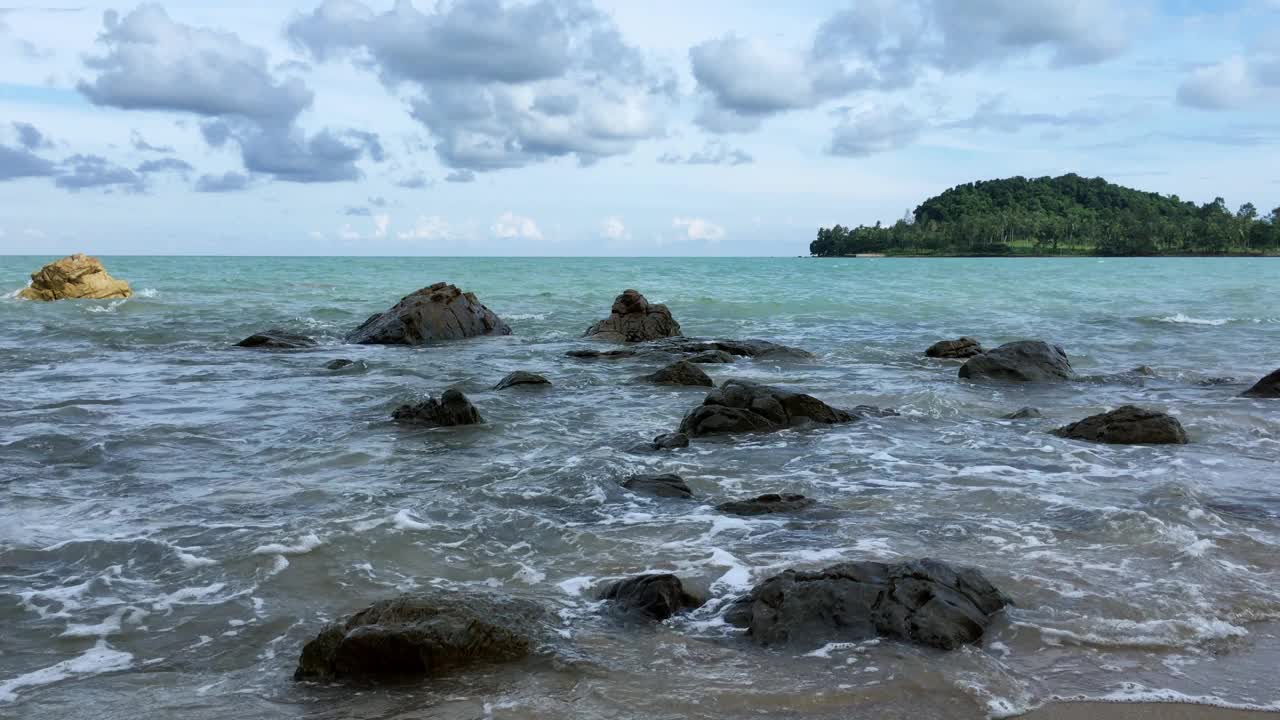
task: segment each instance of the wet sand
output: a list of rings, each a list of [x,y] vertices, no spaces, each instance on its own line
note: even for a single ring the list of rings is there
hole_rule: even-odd
[[[1072,702],[1051,704],[1023,716],[1027,720],[1278,720],[1280,713],[1226,709],[1212,706],[1180,703],[1121,703]]]

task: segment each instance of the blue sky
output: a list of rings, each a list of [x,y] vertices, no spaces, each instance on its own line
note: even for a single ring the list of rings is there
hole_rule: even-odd
[[[428,255],[798,255],[822,225],[892,222],[931,194],[972,179],[1076,172],[1202,202],[1221,194],[1232,205],[1280,206],[1280,0],[1108,2],[1101,0],[856,0],[841,2],[529,0],[314,0],[265,3],[33,4],[0,9],[0,253]]]

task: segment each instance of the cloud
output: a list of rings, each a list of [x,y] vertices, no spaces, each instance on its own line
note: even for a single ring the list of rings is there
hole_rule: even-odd
[[[98,37],[105,53],[86,58],[86,65],[97,73],[96,78],[79,82],[78,89],[94,104],[132,110],[183,112],[210,119],[200,126],[205,139],[213,148],[236,142],[246,171],[292,182],[330,182],[355,180],[363,176],[355,162],[366,156],[378,163],[386,157],[378,137],[369,132],[324,130],[309,137],[295,125],[299,115],[313,103],[313,92],[298,77],[276,78],[264,50],[245,43],[233,33],[175,23],[159,5],[144,5],[121,18],[114,10],[104,13],[104,32]],[[146,142],[135,137],[135,147]]]
[[[175,158],[165,158],[144,161],[137,166],[136,172],[140,174],[147,174],[161,172],[176,172],[184,175],[194,171],[194,167],[185,161]]]
[[[1245,108],[1265,99],[1280,99],[1280,42],[1273,48],[1257,47],[1246,54],[1237,54],[1219,63],[1195,69],[1183,80],[1177,91],[1177,100],[1182,105],[1204,110],[1225,110]]]
[[[195,192],[208,193],[222,193],[243,191],[249,187],[252,179],[246,175],[234,172],[227,172],[222,174],[206,174],[199,177],[194,186]]]
[[[712,140],[706,143],[702,149],[685,156],[672,152],[665,153],[657,158],[659,163],[668,164],[711,165],[723,165],[734,166],[753,163],[754,159],[750,154],[741,149],[731,147],[722,141]]]
[[[371,217],[373,213],[371,209],[367,207],[349,206],[344,211],[344,215],[358,217]]]
[[[431,182],[427,177],[421,174],[417,174],[403,179],[396,182],[396,186],[408,189],[422,189],[430,186]]]
[[[59,171],[54,181],[58,187],[74,192],[83,190],[100,188],[109,192],[115,189],[133,193],[145,192],[146,186],[143,177],[129,169],[96,155],[76,154],[60,163]]]
[[[684,235],[689,239],[706,241],[714,243],[718,242],[727,236],[726,230],[721,226],[700,218],[675,217],[672,222],[673,227],[683,231]]]
[[[1000,95],[979,103],[973,114],[966,118],[942,124],[940,127],[951,129],[967,129],[996,131],[1008,133],[1015,133],[1028,126],[1043,126],[1061,128],[1073,128],[1096,127],[1110,122],[1110,117],[1101,113],[1078,110],[1063,114],[1053,113],[1029,113],[1004,110],[1005,97]]]
[[[446,182],[455,183],[467,183],[474,182],[476,178],[475,173],[469,170],[455,170],[446,175],[445,180]]]
[[[39,130],[32,124],[21,122],[13,122],[12,124],[17,134],[19,144],[28,151],[34,151],[53,147],[53,143]]]
[[[710,132],[754,132],[766,118],[789,111],[808,108],[864,90],[895,90],[911,86],[929,73],[954,74],[1036,52],[1047,55],[1051,66],[1061,67],[1101,62],[1124,53],[1144,17],[1143,3],[1112,3],[1105,0],[978,0],[963,3],[950,0],[867,0],[832,15],[821,24],[806,47],[781,48],[732,34],[696,45],[689,52],[691,68],[705,103],[695,122]]]
[[[25,147],[15,148],[0,145],[0,182],[24,178],[39,177],[50,177],[56,174],[57,170],[53,163],[36,155]]]
[[[397,233],[398,238],[404,240],[426,240],[431,241],[456,239],[456,234],[447,221],[436,214],[435,216],[420,216],[411,229]]]
[[[425,13],[408,2],[398,2],[391,10],[380,13],[355,0],[327,0],[311,13],[297,18],[288,28],[288,36],[320,62],[345,58],[376,73],[389,90],[407,86],[415,91],[408,103],[410,115],[431,132],[437,157],[451,169],[479,172],[521,167],[571,155],[584,165],[632,151],[637,142],[661,133],[660,107],[673,91],[671,77],[650,70],[640,52],[625,43],[610,18],[584,0],[511,4],[490,0],[444,3]]]
[[[493,236],[499,238],[509,239],[513,238],[535,240],[543,240],[543,235],[536,223],[533,219],[515,214],[508,211],[497,218],[490,229]]]
[[[381,208],[386,207],[388,204],[387,200],[381,196],[372,196],[368,198],[368,202],[371,206]]]
[[[153,145],[146,140],[137,130],[131,131],[131,137],[130,141],[133,148],[141,152],[151,152],[161,154],[172,154],[176,150],[171,146],[159,146]]]
[[[905,105],[887,106],[880,105],[859,112],[843,111],[843,119],[833,131],[832,139],[827,151],[832,155],[854,157],[864,157],[901,148],[915,141],[925,127],[925,122]]]
[[[631,237],[630,233],[627,229],[622,218],[615,216],[606,218],[602,223],[600,230],[600,237],[611,240],[625,240]]]

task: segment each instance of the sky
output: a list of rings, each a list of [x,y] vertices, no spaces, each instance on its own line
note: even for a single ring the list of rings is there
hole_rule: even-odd
[[[781,3],[763,0],[289,0],[118,4],[72,1],[0,6],[0,254],[107,254],[567,256],[802,255],[820,226],[892,223],[931,195],[970,180],[1077,173],[1203,203],[1222,195],[1233,208],[1247,201],[1269,210],[1280,201],[1280,0],[854,0]]]

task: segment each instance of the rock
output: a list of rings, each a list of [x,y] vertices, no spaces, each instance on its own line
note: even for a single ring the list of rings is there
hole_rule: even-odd
[[[684,417],[679,431],[694,437],[727,433],[770,432],[808,423],[827,424],[843,423],[856,419],[852,413],[834,408],[811,396],[739,380],[728,380],[719,388],[709,393],[700,406],[695,408]]]
[[[735,362],[735,356],[722,350],[716,349],[701,352],[686,358],[686,362],[701,364],[725,364]]]
[[[978,340],[967,337],[962,337],[955,340],[948,340],[937,342],[925,351],[926,356],[934,358],[947,359],[967,359],[984,353],[984,350]]]
[[[654,383],[693,386],[714,387],[714,383],[706,373],[690,362],[682,360],[648,375],[640,376],[640,380]]]
[[[687,448],[691,442],[688,434],[677,432],[675,433],[666,433],[656,436],[651,443],[653,449],[658,450],[665,450]]]
[[[680,336],[680,327],[666,306],[661,304],[652,305],[635,289],[627,289],[615,299],[609,317],[594,324],[584,333],[584,337],[615,342],[638,342]]]
[[[699,354],[718,351],[737,357],[777,357],[788,356],[798,358],[812,358],[813,354],[801,349],[759,339],[706,341],[680,337],[656,342],[652,345],[654,349],[683,354]]]
[[[1111,444],[1187,444],[1188,439],[1184,429],[1177,419],[1164,413],[1127,405],[1112,411],[1092,416],[1053,431],[1055,435],[1065,438]]]
[[[463,393],[455,389],[450,389],[443,392],[439,400],[431,397],[421,403],[401,405],[393,413],[393,420],[400,422],[433,426],[454,426],[480,424],[484,422],[478,411]]]
[[[313,347],[317,345],[316,341],[308,336],[277,328],[273,328],[250,336],[237,343],[237,347],[272,349],[297,349]]]
[[[574,350],[566,353],[566,357],[581,359],[617,359],[633,357],[639,353],[635,350],[626,349],[622,350],[611,350],[607,351],[593,350]]]
[[[745,516],[753,516],[782,513],[790,513],[810,509],[817,505],[816,501],[799,494],[766,494],[750,499],[726,502],[716,506],[717,510],[724,513]]]
[[[546,620],[543,609],[529,602],[480,594],[463,595],[437,592],[425,595],[412,595],[381,601],[345,619],[330,624],[303,647],[294,676],[295,680],[335,681],[402,680],[438,676],[473,665],[517,661],[538,651]]]
[[[118,299],[131,297],[133,293],[128,282],[111,277],[98,259],[77,253],[48,264],[31,275],[31,285],[18,293],[21,298],[38,301],[54,301],[64,299]]]
[[[704,599],[686,591],[680,579],[672,574],[646,574],[614,583],[605,588],[599,599],[611,601],[619,609],[652,620],[661,621],[681,612],[698,608],[705,603]]]
[[[973,379],[988,379],[1032,382],[1037,381],[1051,381],[1073,379],[1075,374],[1063,349],[1040,341],[1018,341],[1009,343],[971,358],[959,369],[959,377]]]
[[[750,637],[760,645],[813,647],[835,642],[858,642],[881,636],[948,650],[979,642],[991,622],[991,617],[1012,602],[976,569],[952,566],[928,559],[890,564],[875,562],[847,562],[814,572],[789,570],[762,582],[730,608],[724,619],[734,626],[746,628]]]
[[[511,335],[511,329],[497,316],[477,300],[474,294],[462,292],[458,287],[441,282],[419,290],[405,297],[389,310],[373,316],[347,336],[347,341],[356,344],[393,344],[414,345],[488,335]]]
[[[1157,371],[1152,367],[1145,365],[1139,365],[1129,371],[1129,374],[1140,377],[1157,377],[1158,375]]]
[[[631,477],[622,483],[622,487],[634,492],[652,495],[658,497],[689,499],[693,498],[693,491],[680,476],[668,473],[657,475],[639,475]]]
[[[1262,398],[1280,398],[1280,368],[1263,378],[1248,390],[1243,393],[1243,397]]]
[[[334,371],[345,369],[356,364],[353,360],[345,359],[335,359],[326,364],[325,368]]]
[[[544,385],[548,386],[552,384],[548,379],[541,375],[534,373],[523,371],[515,371],[504,377],[493,389],[498,391],[521,385],[528,386]]]
[[[1010,420],[1035,419],[1042,418],[1043,416],[1040,410],[1035,407],[1024,407],[1013,413],[1003,416],[1003,419]]]

